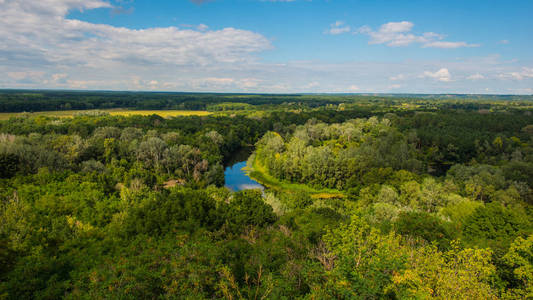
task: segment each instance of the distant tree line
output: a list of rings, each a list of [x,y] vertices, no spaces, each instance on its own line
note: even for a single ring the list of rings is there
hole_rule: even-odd
[[[206,110],[219,111],[241,109],[246,109],[251,105],[265,109],[279,109],[279,105],[289,105],[296,108],[300,107],[313,108],[344,104],[353,104],[378,105],[384,107],[406,103],[413,103],[429,109],[452,109],[475,110],[486,109],[499,106],[506,107],[511,100],[514,106],[530,105],[533,96],[458,96],[451,98],[445,95],[436,96],[432,95],[371,95],[335,94],[330,95],[310,94],[232,94],[198,93],[154,92],[122,92],[100,91],[63,91],[41,90],[0,90],[0,112],[29,112],[67,110],[85,110],[119,108],[146,110],[174,109],[179,110]]]

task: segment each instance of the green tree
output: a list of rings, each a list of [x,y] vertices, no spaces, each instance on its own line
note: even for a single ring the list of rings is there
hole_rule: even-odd
[[[384,235],[378,230],[370,226],[358,217],[353,216],[349,224],[343,225],[327,233],[323,238],[329,251],[328,255],[335,258],[334,268],[329,273],[326,292],[330,297],[341,298],[363,299],[376,298],[385,298],[388,294],[387,288],[391,284],[394,273],[404,269],[407,258],[407,251],[400,243],[400,237],[392,233]]]
[[[405,270],[395,273],[391,289],[399,298],[432,299],[497,299],[497,292],[490,285],[491,281],[495,275],[495,267],[491,263],[491,251],[484,249],[460,249],[455,242],[449,251],[442,253],[433,246],[426,246],[416,250],[411,254]]]
[[[517,283],[517,286],[511,286],[511,289],[506,291],[505,295],[510,298],[525,299],[533,298],[533,235],[529,235],[527,238],[517,237],[515,241],[511,245],[508,252],[503,258],[504,263],[510,268],[512,269],[512,273]]]

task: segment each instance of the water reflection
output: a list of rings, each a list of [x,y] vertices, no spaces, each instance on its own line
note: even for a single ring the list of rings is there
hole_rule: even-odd
[[[230,166],[226,167],[224,174],[225,176],[225,186],[234,191],[239,191],[249,189],[265,189],[261,184],[254,180],[249,177],[242,168],[246,167],[246,161],[242,161],[234,164]]]

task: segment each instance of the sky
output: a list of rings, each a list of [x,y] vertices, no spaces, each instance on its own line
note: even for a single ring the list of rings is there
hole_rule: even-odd
[[[0,75],[0,88],[215,92],[267,93],[428,93],[533,94],[533,0],[494,1],[488,0],[406,1],[304,0],[27,0],[0,0]]]

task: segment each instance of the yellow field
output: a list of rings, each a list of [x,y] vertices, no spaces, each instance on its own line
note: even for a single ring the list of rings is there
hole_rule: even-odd
[[[155,114],[165,118],[179,116],[206,116],[212,113],[205,111],[197,111],[175,110],[137,110],[115,109],[106,109],[104,110],[97,110],[95,111],[102,112],[106,112],[113,116],[117,115],[122,116],[141,115],[145,116]],[[77,114],[91,112],[95,110],[65,110],[66,111],[48,111],[29,113],[0,113],[0,120],[6,120],[12,117],[20,116],[26,114],[32,116],[36,116],[40,115],[52,117],[59,117],[61,118],[72,117]]]

